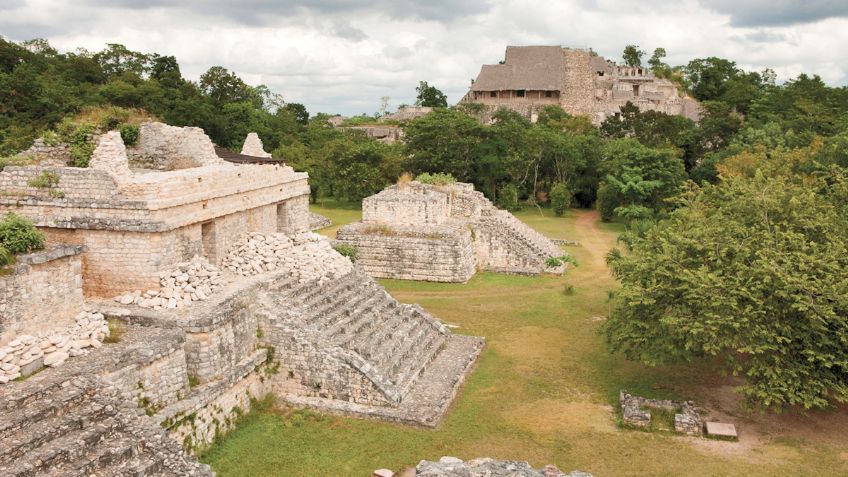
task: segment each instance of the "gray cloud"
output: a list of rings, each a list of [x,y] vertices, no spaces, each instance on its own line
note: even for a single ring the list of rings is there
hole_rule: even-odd
[[[743,27],[760,26],[783,26],[807,23],[835,17],[848,17],[848,1],[844,0],[748,0],[744,1],[734,0],[703,0],[703,6],[731,16],[731,25]]]

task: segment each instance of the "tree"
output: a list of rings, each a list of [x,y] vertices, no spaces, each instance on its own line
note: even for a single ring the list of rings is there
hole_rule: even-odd
[[[692,190],[684,197],[683,206],[635,241],[630,254],[610,254],[609,262],[621,285],[613,301],[612,312],[604,327],[611,349],[648,364],[683,362],[718,356],[732,373],[745,376],[744,394],[750,402],[769,407],[798,406],[817,409],[848,400],[848,279],[844,271],[848,265],[848,224],[845,213],[838,207],[846,189],[846,174],[835,170],[828,179],[807,177],[802,180],[755,171],[753,176],[728,176],[720,184]]]
[[[303,104],[297,103],[286,103],[283,109],[293,114],[297,123],[302,125],[306,125],[309,120],[309,114],[306,108]]]
[[[666,56],[666,50],[661,47],[657,47],[654,51],[651,57],[648,61],[649,65],[655,73],[669,67],[663,60]]]
[[[556,216],[563,216],[565,212],[571,205],[572,195],[566,184],[558,183],[551,188],[550,195],[551,204]]]
[[[623,52],[623,59],[626,66],[633,67],[638,67],[642,65],[642,58],[645,54],[645,51],[641,50],[638,45],[627,45]]]
[[[484,139],[485,128],[478,121],[459,111],[439,108],[432,113],[415,119],[406,127],[404,140],[408,157],[404,168],[414,174],[425,172],[448,172],[460,181],[471,181],[479,145]]]
[[[430,86],[426,81],[420,81],[418,87],[416,87],[417,96],[415,105],[419,106],[430,107],[447,107],[447,96],[434,86]]]

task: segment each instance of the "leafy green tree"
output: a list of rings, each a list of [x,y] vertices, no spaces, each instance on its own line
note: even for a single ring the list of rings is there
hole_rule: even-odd
[[[623,58],[625,65],[632,67],[638,67],[642,65],[642,57],[645,55],[645,51],[641,50],[638,45],[627,45],[623,52]]]
[[[415,104],[418,106],[431,107],[447,107],[447,96],[434,86],[430,86],[426,81],[420,81],[418,86],[416,88],[417,95]]]
[[[601,171],[605,176],[604,182],[608,189],[606,199],[616,198],[615,215],[629,220],[647,218],[660,211],[670,208],[669,199],[678,195],[686,178],[683,162],[671,148],[649,148],[632,139],[620,139],[608,143],[605,147]],[[613,207],[607,201],[604,207]]]
[[[752,177],[730,176],[717,185],[707,185],[686,195],[681,208],[633,243],[631,254],[610,254],[610,265],[622,284],[613,301],[612,312],[604,327],[612,349],[648,364],[687,362],[702,358],[720,357],[732,373],[747,378],[743,391],[750,402],[769,407],[798,406],[818,409],[848,399],[848,277],[843,271],[848,267],[848,224],[844,210],[836,206],[845,189],[846,177],[843,171],[811,184],[785,176],[768,176],[757,170]]]
[[[565,212],[571,205],[572,197],[572,193],[564,183],[557,183],[551,188],[550,195],[551,204],[554,211],[557,216],[563,216]]]
[[[671,69],[669,65],[665,63],[663,59],[665,58],[667,54],[665,48],[659,47],[654,50],[652,57],[648,60],[648,64],[655,75],[661,77],[669,77],[671,74]]]
[[[510,211],[515,211],[520,210],[519,194],[518,189],[513,183],[506,183],[500,189],[497,203],[500,208]]]
[[[405,130],[404,140],[408,158],[404,168],[414,174],[425,172],[443,172],[450,173],[460,181],[471,181],[479,145],[484,140],[485,128],[478,121],[459,111],[439,108],[430,114],[411,121]]]

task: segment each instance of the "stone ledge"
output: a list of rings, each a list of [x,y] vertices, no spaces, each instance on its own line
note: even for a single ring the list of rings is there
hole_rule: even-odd
[[[476,361],[484,346],[484,338],[461,335],[452,335],[448,340],[447,347],[433,360],[413,386],[406,399],[396,407],[387,407],[371,406],[329,399],[306,397],[289,394],[281,397],[293,406],[313,409],[332,414],[360,418],[375,419],[428,428],[436,428],[447,412],[452,401],[474,368]]]

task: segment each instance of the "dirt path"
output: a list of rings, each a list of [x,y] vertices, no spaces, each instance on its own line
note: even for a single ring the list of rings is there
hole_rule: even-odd
[[[598,226],[600,219],[598,212],[594,210],[576,210],[575,231],[578,236],[582,248],[590,255],[590,262],[584,265],[590,265],[593,270],[606,270],[605,254],[616,244],[610,240],[609,234],[602,233]]]

